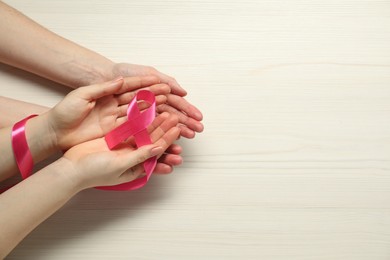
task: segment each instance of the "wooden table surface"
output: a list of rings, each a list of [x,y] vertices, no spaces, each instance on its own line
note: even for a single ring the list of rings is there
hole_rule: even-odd
[[[35,1],[5,0],[10,4],[57,33],[117,61],[149,65],[175,77],[188,91],[188,99],[204,112],[205,131],[193,140],[179,140],[184,147],[184,163],[170,176],[154,176],[146,187],[134,192],[113,192],[88,190],[81,193],[29,235],[6,259],[234,259],[307,260],[312,259],[369,260],[390,259],[390,2],[386,0],[225,0],[179,1],[133,0]],[[1,95],[50,106],[56,104],[67,92],[66,88],[1,64],[0,69]]]

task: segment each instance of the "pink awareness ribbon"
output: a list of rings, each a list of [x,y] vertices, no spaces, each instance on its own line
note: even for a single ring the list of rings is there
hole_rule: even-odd
[[[156,115],[155,111],[156,107],[155,97],[152,92],[145,90],[140,90],[129,104],[127,111],[127,116],[128,120],[124,123],[111,131],[105,135],[105,140],[110,150],[114,149],[119,144],[128,139],[129,137],[134,136],[135,142],[138,148],[144,145],[151,144],[152,142],[148,133],[147,128],[153,121]],[[145,161],[143,165],[146,175],[141,178],[136,179],[130,182],[112,186],[96,187],[99,189],[107,190],[128,191],[138,189],[144,186],[149,179],[157,163],[157,157],[152,157]],[[150,106],[142,112],[139,110],[138,103],[140,101],[147,102]]]

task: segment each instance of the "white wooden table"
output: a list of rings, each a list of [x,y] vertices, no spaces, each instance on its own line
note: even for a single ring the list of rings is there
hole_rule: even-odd
[[[33,1],[7,0],[5,1],[52,30],[114,60],[150,65],[175,77],[189,92],[188,99],[204,112],[205,132],[192,140],[182,140],[185,163],[169,176],[155,176],[145,188],[134,192],[112,192],[89,190],[79,194],[63,208],[40,226],[15,249],[7,259],[250,259],[293,260],[310,259],[371,260],[390,259],[390,2],[386,0],[318,0],[173,1],[137,0]],[[67,89],[1,64],[0,69],[0,95],[52,106],[65,95]]]

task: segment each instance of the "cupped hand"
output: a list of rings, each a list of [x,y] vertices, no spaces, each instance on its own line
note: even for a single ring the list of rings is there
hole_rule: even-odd
[[[140,77],[149,76],[155,76],[162,83],[168,84],[171,89],[170,93],[166,93],[166,102],[157,106],[157,110],[159,113],[166,112],[172,113],[177,115],[180,123],[181,135],[186,138],[193,138],[197,132],[202,132],[204,128],[202,122],[203,116],[199,109],[187,101],[184,97],[187,93],[174,78],[163,73],[152,67],[140,65],[124,63],[116,63],[111,67],[110,72],[105,80],[120,76],[127,77],[132,77],[136,76]]]
[[[56,142],[59,149],[66,150],[73,146],[83,142],[104,136],[109,131],[127,120],[126,115],[128,105],[132,97],[127,94],[134,89],[141,88],[158,83],[157,79],[149,77],[142,78],[138,77],[127,79],[125,85],[123,77],[112,81],[79,88],[71,92],[48,113],[49,121],[56,136]],[[164,84],[158,84],[154,86],[162,94],[169,92],[169,87]],[[156,97],[157,106],[166,100],[165,95],[160,95]]]
[[[150,128],[153,144],[144,146],[137,149],[131,141],[120,144],[115,150],[109,150],[103,138],[99,138],[82,143],[75,146],[66,151],[63,157],[68,163],[72,170],[72,174],[73,182],[84,188],[99,186],[106,186],[115,185],[131,181],[135,179],[143,173],[143,168],[141,164],[147,159],[154,156],[162,156],[165,150],[169,148],[178,137],[180,132],[179,128],[173,125],[175,119],[170,119],[170,116],[164,115],[163,118],[157,117],[155,120],[154,126]]]

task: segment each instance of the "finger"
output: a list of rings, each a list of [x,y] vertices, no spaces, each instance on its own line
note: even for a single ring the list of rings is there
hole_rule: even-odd
[[[184,137],[189,139],[193,139],[194,138],[196,134],[194,130],[189,129],[186,125],[180,124],[177,126],[179,127],[181,131],[180,135]]]
[[[152,124],[150,128],[148,128],[148,132],[149,131],[153,128],[154,128],[151,132],[150,137],[153,143],[154,143],[159,139],[165,135],[168,131],[174,127],[176,127],[178,123],[178,119],[177,116],[173,115],[169,115],[161,124],[156,127],[155,128],[156,124]],[[164,150],[168,148],[167,146]]]
[[[122,106],[118,106],[118,118],[125,117],[127,120],[127,115],[128,105],[120,105]]]
[[[153,143],[154,143],[165,136],[170,131],[173,129],[179,133],[175,138],[172,142],[168,137],[169,142],[170,142],[168,146],[163,146],[164,150],[166,150],[177,138],[180,133],[180,128],[176,127],[178,123],[178,119],[176,115],[171,115],[168,113],[163,113],[161,114],[155,118],[151,125],[149,125],[147,129],[150,134],[150,137]],[[117,124],[121,124],[121,120],[126,121],[123,117],[117,120]],[[129,142],[133,141],[129,137],[128,142]],[[169,138],[172,135],[168,135]]]
[[[179,96],[186,96],[187,94],[186,90],[180,86],[180,85],[174,78],[167,75],[161,72],[157,71],[156,74],[161,80],[161,82],[167,83],[171,88],[172,93]]]
[[[179,122],[187,127],[192,130],[198,132],[202,132],[204,128],[202,123],[188,116],[184,113],[178,111],[178,110],[167,104],[162,104],[156,107],[158,108],[156,109],[158,113],[165,112],[166,112],[177,115],[179,119]]]
[[[182,164],[183,160],[181,156],[173,154],[164,154],[159,158],[153,173],[154,174],[168,174],[172,172],[173,171],[173,167]],[[127,181],[130,181],[140,176],[144,171],[142,164],[140,164],[132,168],[132,169],[129,175],[131,175]]]
[[[154,93],[156,95],[166,95],[170,93],[171,93],[171,87],[169,85],[161,83],[162,84],[157,84],[149,86],[151,87],[146,87],[145,89],[150,91]]]
[[[162,104],[166,103],[167,99],[165,95],[160,95],[155,97],[156,99],[156,106]],[[150,107],[150,104],[146,102],[140,102],[138,105],[139,110],[141,110],[141,111]]]
[[[156,96],[156,106],[162,104],[166,103],[167,102],[167,98],[166,95],[160,95]]]
[[[124,123],[128,120],[127,116],[125,115],[126,116],[122,116],[117,118],[115,123],[115,127],[116,127]]]
[[[171,106],[175,108],[179,111],[182,111],[190,117],[200,122],[203,118],[203,116],[199,109],[198,109],[187,101],[186,99],[177,95],[172,94],[168,94],[167,97],[168,101],[166,102]]]
[[[122,93],[116,97],[119,105],[127,104],[133,99],[136,94],[138,90],[148,90],[154,93],[156,96],[161,95],[165,95],[169,93],[170,93],[171,89],[170,88],[167,84],[155,84],[150,86],[138,89],[135,92],[135,90]]]
[[[126,154],[123,156],[123,160],[126,164],[126,168],[130,168],[144,162],[146,160],[150,158],[161,154],[166,148],[159,146],[161,145],[152,144],[150,145],[146,145],[139,148],[135,150],[127,150]]]
[[[92,85],[78,88],[74,92],[84,99],[89,101],[93,101],[97,99],[105,96],[112,95],[117,93],[121,87],[123,83],[123,77],[119,77],[119,78],[106,82],[99,84]]]
[[[143,77],[128,77],[124,78],[124,83],[120,91],[120,94],[132,91],[141,89],[142,88],[148,87],[152,85],[157,84],[161,82],[159,78],[155,76],[145,76]]]
[[[180,133],[180,129],[177,127],[173,127],[167,131],[164,135],[155,142],[154,143],[154,144],[163,148],[163,150],[165,150],[171,145],[172,145],[175,140],[176,140]]]
[[[163,113],[159,115],[158,115],[148,127],[148,129],[147,127],[148,133],[152,133],[155,129],[159,128],[159,127],[166,119],[170,117],[170,114],[168,113]],[[127,117],[121,117],[116,120],[116,125],[118,126],[122,124],[126,121],[127,121]],[[127,143],[130,145],[135,145],[134,141],[134,137],[130,137],[126,142]],[[165,132],[164,128],[165,129],[170,126],[167,126],[165,123],[162,130],[161,128],[160,131],[160,132],[164,132],[162,134],[166,133]]]
[[[168,154],[164,154],[158,161],[158,162],[153,172],[155,174],[168,174],[172,172],[173,170],[173,166],[181,165],[182,161],[182,157],[177,155]],[[141,175],[144,171],[142,164],[138,164],[138,165],[132,168],[131,170],[127,171],[120,176],[121,180],[120,183],[128,182],[135,179]],[[167,136],[170,134],[168,132],[166,138],[167,138],[165,142],[167,142],[169,138],[173,140],[173,137]],[[137,151],[141,149],[146,146],[144,146],[135,151]],[[172,131],[173,135],[174,135],[174,131]]]
[[[182,148],[181,146],[176,144],[172,144],[166,151],[166,153],[169,153],[178,155],[182,153]]]
[[[148,127],[147,129],[149,134],[150,133],[151,133],[163,123],[166,119],[170,117],[170,114],[168,113],[163,113],[159,115],[158,115]]]
[[[127,116],[128,104],[124,104],[126,105],[122,105],[118,106],[118,113],[117,115],[121,122],[123,122],[127,120]],[[165,103],[166,99],[166,97],[164,96],[157,96],[156,99],[156,104],[160,104]],[[141,111],[151,106],[149,104],[145,102],[142,102],[137,105],[140,107],[138,107]],[[123,120],[121,119],[123,116]]]
[[[119,106],[120,105],[128,105],[132,99],[133,99],[136,94],[136,91],[132,91],[130,92],[126,92],[116,96],[116,98]]]
[[[173,167],[167,164],[163,163],[157,163],[157,164],[153,172],[153,174],[168,174],[172,172],[173,171]]]
[[[147,129],[149,134],[150,133],[151,133],[163,123],[170,115],[169,113],[163,113],[159,115],[158,115],[148,127]],[[128,120],[126,115],[121,117],[117,118],[116,123],[117,127],[118,126],[122,124]]]
[[[181,165],[183,161],[183,159],[180,155],[170,154],[164,154],[159,158],[159,162],[164,163],[168,165],[175,166]]]
[[[134,167],[123,173],[120,177],[120,183],[123,183],[131,181],[139,177],[144,174],[144,169],[142,165],[143,164],[141,164]],[[155,167],[153,171],[153,174],[168,174],[172,172],[174,168],[170,165],[163,163],[158,162]]]
[[[172,173],[174,164],[175,165],[179,165],[180,164],[170,162],[169,159],[167,162],[164,157],[163,161],[162,159],[159,159],[153,171],[153,174],[167,174]],[[127,171],[130,173],[125,173],[131,176],[126,177],[129,179],[127,179],[122,182],[127,182],[135,179],[145,172],[144,171],[142,164],[136,166],[131,168],[131,170]]]

